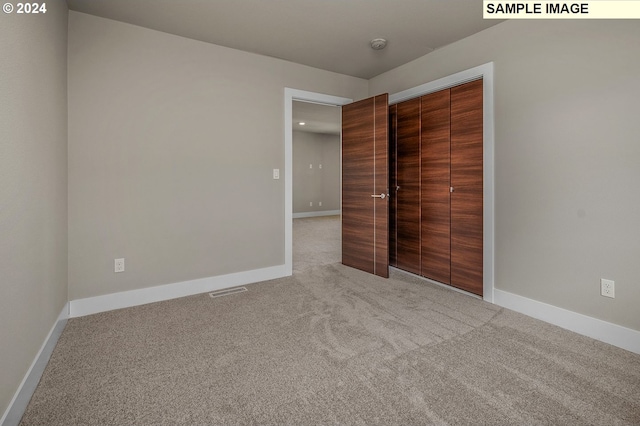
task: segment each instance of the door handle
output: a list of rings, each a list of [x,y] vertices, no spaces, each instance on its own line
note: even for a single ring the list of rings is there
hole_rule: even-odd
[[[371,195],[371,197],[376,198],[384,199],[386,198],[386,194],[382,193],[378,195],[376,194]]]

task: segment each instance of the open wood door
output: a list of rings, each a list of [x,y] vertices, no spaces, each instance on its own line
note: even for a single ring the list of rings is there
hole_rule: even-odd
[[[388,93],[356,102],[342,107],[342,264],[387,278],[389,274],[388,223],[389,197],[388,184],[389,180],[388,161],[389,148],[388,135]]]

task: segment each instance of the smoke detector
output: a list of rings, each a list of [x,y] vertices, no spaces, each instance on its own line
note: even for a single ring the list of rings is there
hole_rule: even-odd
[[[383,38],[376,38],[372,40],[371,40],[370,44],[372,49],[377,50],[381,50],[385,48],[387,43],[387,40]]]

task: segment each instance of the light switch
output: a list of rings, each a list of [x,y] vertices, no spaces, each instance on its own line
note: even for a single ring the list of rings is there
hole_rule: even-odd
[[[279,169],[273,169],[273,178],[274,180],[278,180],[280,177]]]

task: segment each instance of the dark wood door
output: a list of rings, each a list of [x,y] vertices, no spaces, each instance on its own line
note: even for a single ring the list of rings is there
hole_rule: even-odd
[[[410,100],[396,104],[397,108],[397,159],[397,213],[396,217],[397,255],[397,267],[416,274],[421,274],[421,228],[420,224],[421,206],[421,195],[420,144],[421,102],[420,98]]]
[[[389,105],[389,179],[390,185],[389,192],[390,196],[389,203],[389,262],[390,266],[397,267],[397,182],[397,104]]]
[[[483,95],[483,80],[478,80],[451,88],[451,185],[453,189],[451,196],[451,285],[479,295],[483,293]]]
[[[389,182],[388,157],[389,152],[388,137],[388,94],[383,94],[347,105],[342,107],[342,263],[349,266],[384,277],[388,277],[389,269],[388,230],[388,186]]]
[[[421,97],[422,105],[421,125],[422,129],[422,184],[421,188],[422,206],[421,226],[422,232],[422,275],[442,283],[451,284],[450,243],[450,90],[446,89]]]

